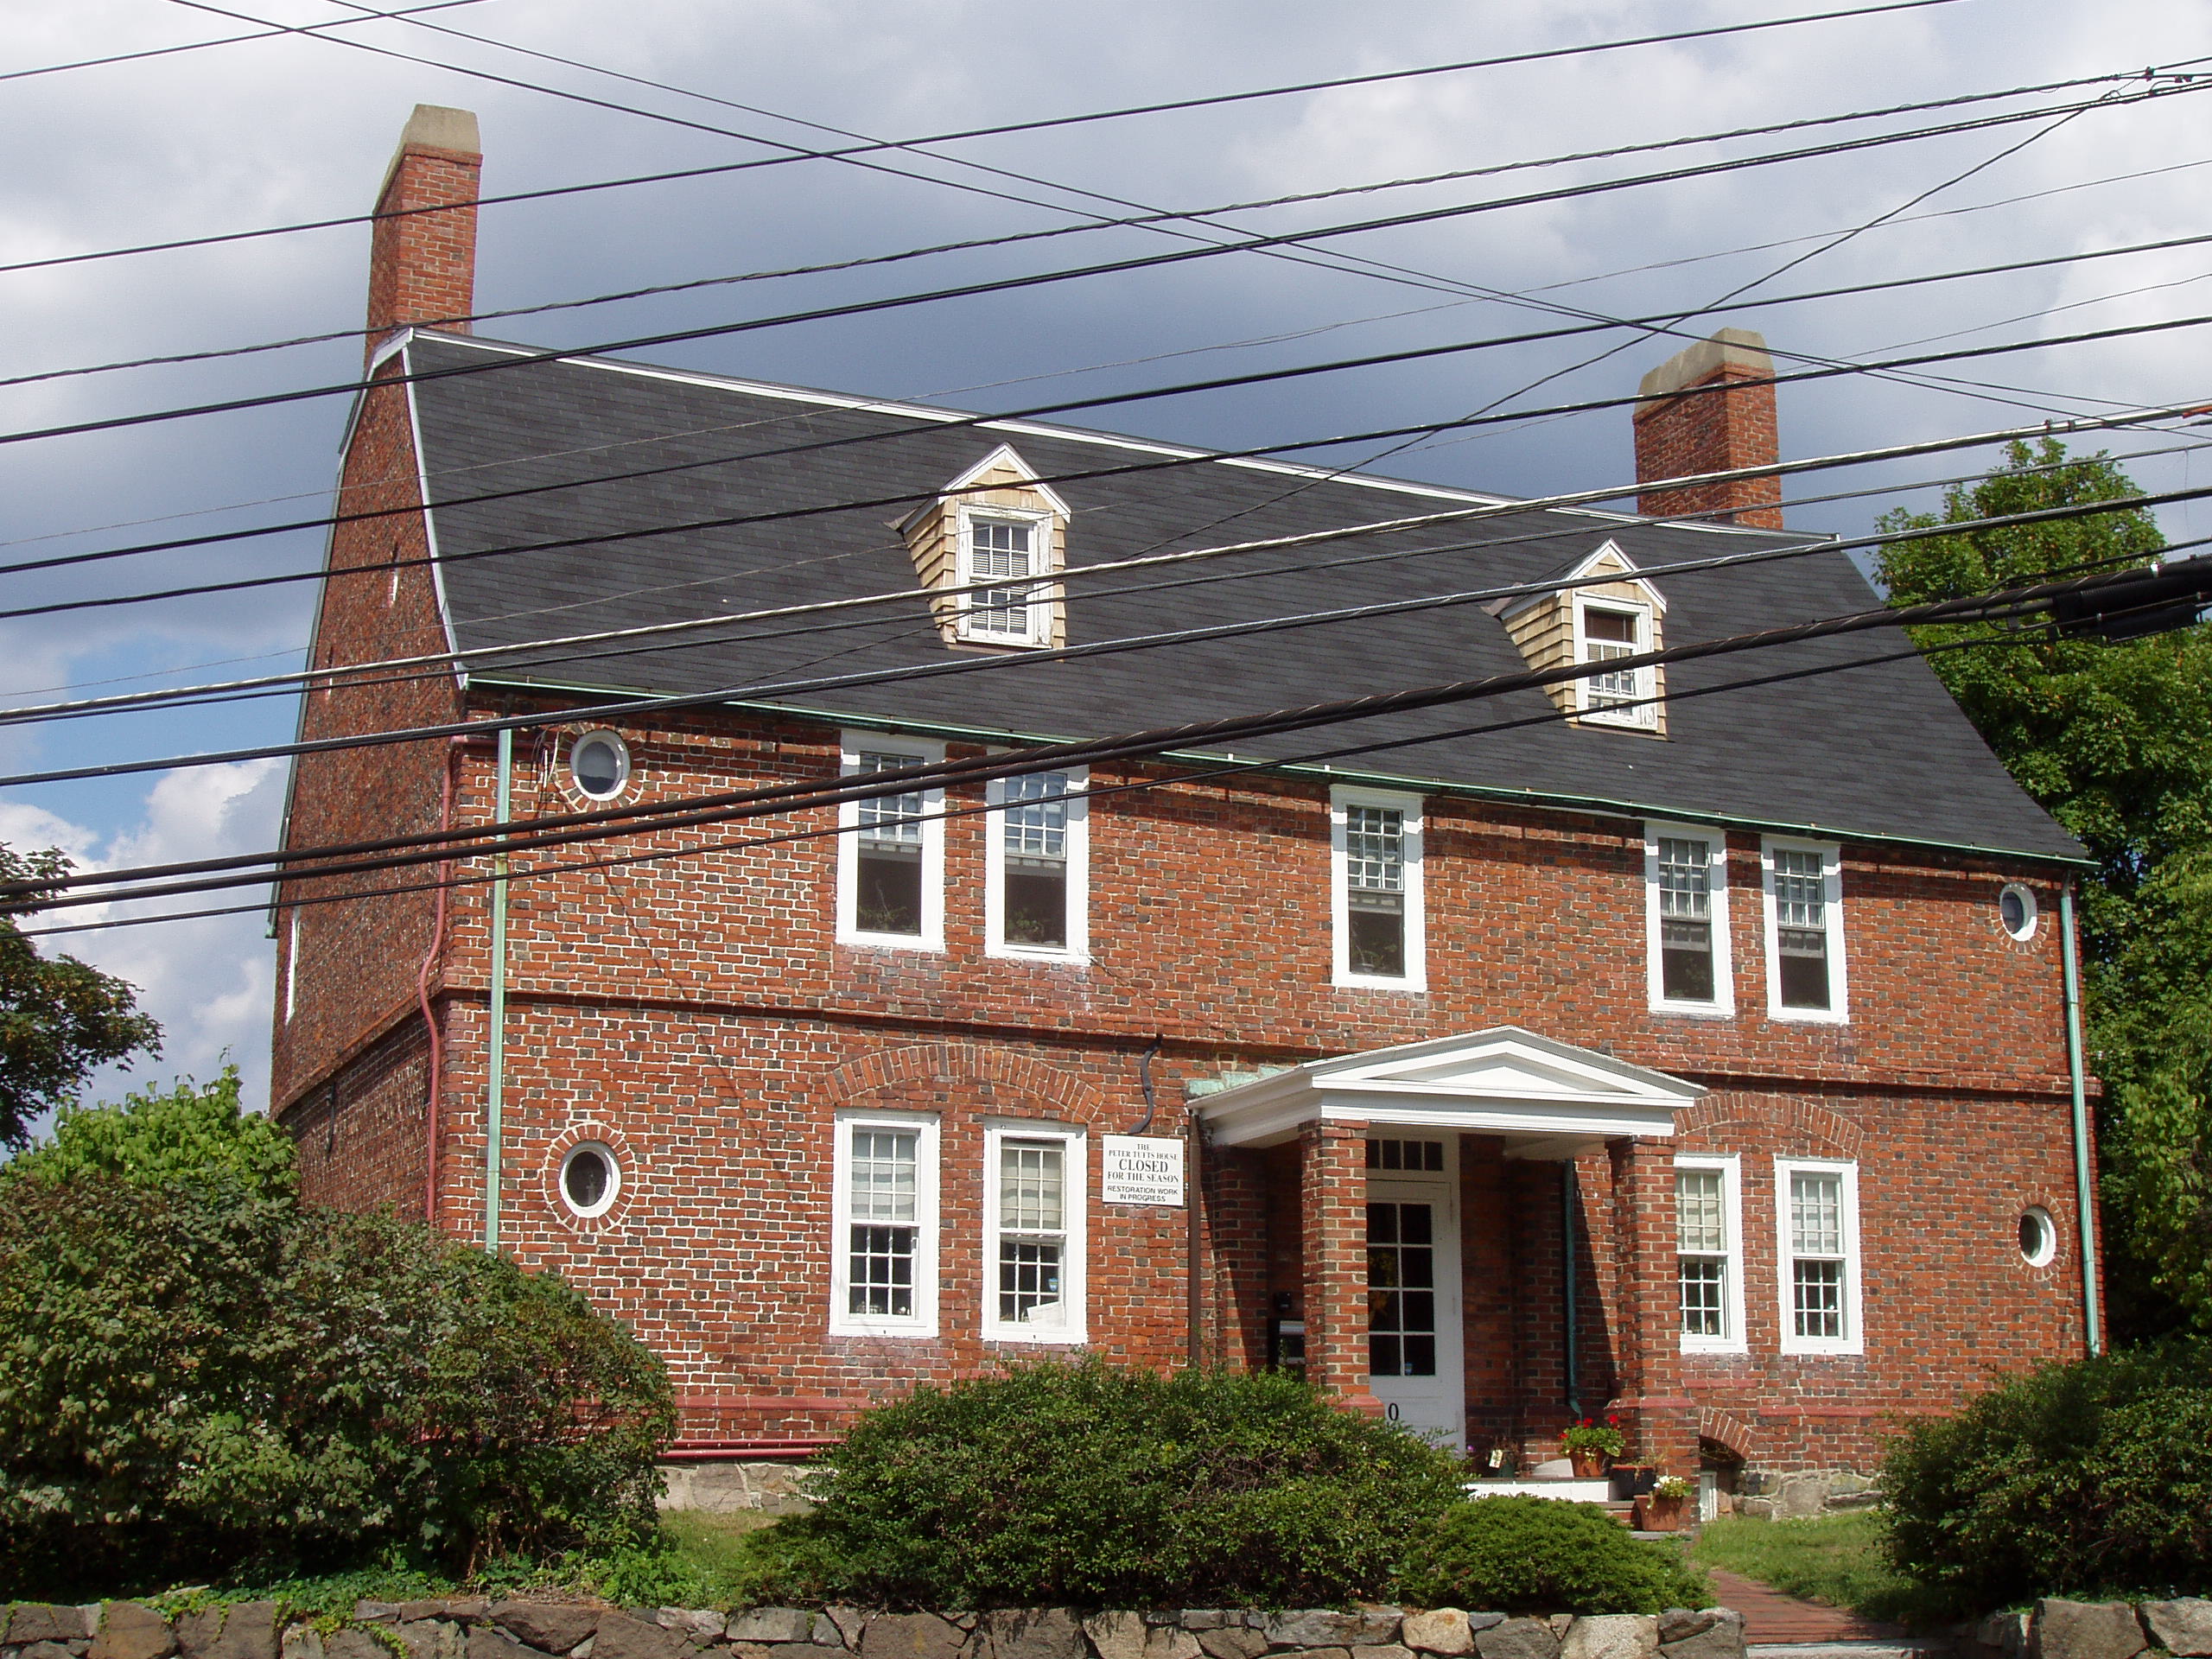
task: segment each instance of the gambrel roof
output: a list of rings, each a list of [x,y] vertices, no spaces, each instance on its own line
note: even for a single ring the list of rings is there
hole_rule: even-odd
[[[1198,451],[1020,421],[959,424],[957,413],[590,358],[424,379],[412,388],[451,638],[459,650],[876,593],[915,584],[899,528],[915,505],[1008,445],[1065,500],[1067,569],[1154,551],[1281,537],[1506,499],[1414,483],[1221,458],[1162,467]],[[1363,742],[1415,741],[1328,763],[1341,772],[1560,804],[2075,859],[2079,845],[2019,790],[1919,659],[1698,696],[1700,689],[1897,651],[1901,636],[1885,631],[1670,666],[1667,737],[1560,724],[1541,690],[1239,745],[1239,756],[1289,759]],[[1475,603],[1323,626],[776,699],[829,717],[996,738],[1092,736],[1520,669],[1504,625]],[[1802,534],[1656,524],[1619,513],[1535,510],[1069,585],[1069,644],[1552,578],[1611,541],[1643,572],[1726,550],[1816,544]],[[919,589],[910,604],[746,630],[746,639],[581,656],[524,669],[475,669],[473,679],[606,692],[689,693],[948,659]],[[1845,553],[1820,548],[1805,556],[1705,573],[1659,574],[1671,645],[1872,607],[1878,597]],[[455,558],[482,550],[869,500],[872,506],[504,556]],[[404,346],[411,370],[434,372],[533,349],[416,330]],[[653,474],[467,506],[460,498],[649,468]],[[1306,569],[1320,561],[1418,550],[1416,556]],[[1209,579],[1236,571],[1243,579],[1153,588],[1164,575]],[[1479,723],[1503,730],[1435,736]]]

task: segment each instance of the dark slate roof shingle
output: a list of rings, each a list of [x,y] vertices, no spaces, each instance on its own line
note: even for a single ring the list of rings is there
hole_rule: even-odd
[[[910,409],[588,359],[429,379],[414,386],[448,607],[460,649],[884,592],[915,579],[896,525],[909,503],[472,560],[474,551],[933,492],[1006,442],[1042,475],[1141,467],[1179,450],[1065,429],[948,423]],[[1681,692],[1894,650],[1898,636],[1884,631],[1672,666],[1668,740],[1540,721],[1551,707],[1541,691],[1237,745],[1238,753],[1285,759],[1363,741],[1423,741],[1335,762],[1342,769],[1567,800],[2060,857],[2080,857],[2079,845],[2020,791],[1918,658],[1697,698]],[[1013,735],[1080,738],[1516,670],[1522,664],[1501,622],[1473,603],[1294,631],[793,696],[791,705],[834,715]],[[1749,547],[1804,545],[1804,537],[1668,526],[1585,511],[1534,510],[1075,586],[1070,643],[1546,579],[1610,539],[1643,568]],[[1160,550],[1339,528],[1480,500],[1460,493],[1210,460],[1054,484],[1070,505],[1069,568]],[[920,597],[911,603],[735,631],[743,636],[595,653],[490,675],[583,688],[682,694],[946,660]],[[1877,598],[1846,554],[1825,549],[1782,561],[1661,577],[1670,645],[1872,607]],[[479,362],[497,345],[417,334],[408,350],[417,371]],[[461,497],[699,461],[718,463],[473,506]],[[1334,569],[1301,567],[1385,549],[1410,556]],[[1246,578],[1154,588],[1154,582],[1232,571]],[[1520,728],[1453,737],[1454,728],[1535,720]]]

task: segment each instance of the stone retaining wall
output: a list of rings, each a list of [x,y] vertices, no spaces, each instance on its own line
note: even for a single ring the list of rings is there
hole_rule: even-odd
[[[1491,1613],[1380,1606],[1270,1612],[1226,1610],[1084,1612],[1058,1608],[950,1614],[876,1612],[855,1607],[619,1611],[578,1605],[474,1599],[357,1604],[353,1619],[334,1630],[305,1620],[286,1623],[274,1601],[238,1603],[169,1618],[136,1602],[77,1606],[16,1604],[7,1609],[0,1659],[1745,1659],[1743,1618],[1731,1610],[1675,1611],[1658,1616],[1514,1618]]]
[[[2212,1655],[2212,1599],[2193,1599],[2088,1603],[2056,1599],[2040,1599],[2031,1612],[1995,1614],[1964,1631],[1960,1645],[1961,1659],[2133,1659],[2146,1651],[2161,1650],[2179,1659],[2202,1659]]]
[[[1884,1499],[1872,1478],[1847,1470],[1783,1471],[1747,1469],[1740,1475],[1734,1503],[1737,1513],[1768,1519],[1796,1519],[1876,1506]]]

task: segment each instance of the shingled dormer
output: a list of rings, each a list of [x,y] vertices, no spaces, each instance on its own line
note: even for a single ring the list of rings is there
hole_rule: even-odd
[[[1529,668],[1539,671],[1622,658],[1663,648],[1666,600],[1615,543],[1608,540],[1556,579],[1566,585],[1559,590],[1511,601],[1496,611]],[[1549,685],[1545,689],[1556,707],[1579,724],[1624,729],[1664,738],[1667,734],[1663,666],[1649,666],[1595,674]]]
[[[1068,505],[1010,446],[1002,445],[944,486],[943,493],[901,524],[921,585],[933,593],[932,610],[945,643],[1041,649],[1066,644],[1064,590],[1056,584],[1033,581],[1064,569]],[[959,591],[1001,578],[1008,584],[974,592]]]

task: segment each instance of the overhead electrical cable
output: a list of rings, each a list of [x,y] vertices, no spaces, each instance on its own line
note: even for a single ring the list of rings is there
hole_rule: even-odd
[[[829,612],[845,614],[931,596],[957,597],[980,585],[954,589],[910,588],[751,612],[712,613],[691,618],[459,650],[319,666],[235,680],[0,709],[0,726],[227,700],[236,694],[290,695],[304,685],[340,690],[394,682],[404,670],[427,671],[418,677],[446,677],[474,664],[494,675],[545,665],[547,651],[566,652],[565,661],[626,655],[642,650],[693,649],[771,637],[746,632],[718,639],[696,637],[706,631],[760,622],[779,624],[779,638],[795,618]],[[2049,423],[1721,472],[1650,480],[1654,488],[1688,489],[1757,477],[1790,475],[2057,435],[2123,429],[2128,417],[2097,417],[2066,424]],[[1333,540],[1484,517],[1557,511],[1618,495],[1619,488],[1599,489],[1347,527],[1321,535]],[[1054,574],[1053,585],[1066,588],[1071,578],[1152,569],[1311,543],[1309,537],[1151,554],[1066,569]],[[1471,543],[1416,547],[1292,567],[1305,571],[1589,536],[1592,527],[1580,524]],[[1976,481],[1992,475],[1985,472],[1798,499],[1784,506]],[[1071,603],[1184,584],[1157,582],[1094,593],[1068,592]],[[1643,520],[1654,523],[1693,523],[1725,513],[1717,509]],[[1262,579],[1286,575],[1283,566],[1272,565],[1235,575],[1241,579]],[[1656,575],[1707,568],[1703,562],[1654,568]],[[2061,461],[2030,467],[2029,472],[2055,471],[2076,463]],[[2151,452],[2158,454],[2212,446],[2208,441]],[[629,594],[619,594],[586,603],[613,602]],[[728,578],[741,580],[758,571],[740,570]]]
[[[480,198],[478,206],[494,206],[780,166],[842,154],[857,155],[1006,136],[1363,86],[1770,29],[1958,3],[1955,0],[1902,0],[1901,3],[1877,4],[1486,58],[1338,78],[952,130],[901,140],[874,142],[823,155],[785,155]],[[170,241],[54,256],[36,261],[0,264],[0,273],[335,228],[448,209],[433,207],[385,214],[361,213]],[[2126,77],[2106,75],[2049,83],[2050,91]],[[267,24],[263,32],[270,36],[298,31],[283,25]]]
[[[320,385],[3,433],[0,444],[15,444],[356,394],[372,388],[494,372],[532,363],[558,361],[1003,293],[1109,275],[1160,269],[1233,253],[1253,252],[1463,218],[1471,215],[1857,151],[2052,117],[2069,106],[2044,106],[2035,110],[1978,117],[1967,120],[1680,168],[1299,230],[1266,234],[1052,270],[991,278],[930,289],[572,347],[534,348],[524,358]],[[2144,101],[2212,89],[2212,78],[2086,103],[2082,108],[2120,109]]]
[[[470,856],[459,844],[495,836],[476,852],[506,855],[632,835],[788,813],[1065,768],[1154,758],[1218,743],[1241,741],[1438,708],[1567,683],[1597,675],[1638,671],[1882,629],[1996,621],[2063,614],[2069,606],[2170,607],[2177,595],[2212,601],[2212,560],[2198,559],[2162,572],[2130,569],[2024,585],[1905,607],[1885,607],[1606,658],[1481,676],[1429,685],[1154,728],[1104,738],[1072,740],[835,779],[809,779],[697,799],[702,804],[658,812],[643,825],[636,819],[549,829],[524,821],[446,835],[437,847],[295,868],[298,861],[328,855],[313,848],[280,854],[285,883],[365,874]],[[165,898],[270,882],[268,873],[205,876],[191,881],[162,883],[142,868],[67,876],[60,880],[0,882],[0,910],[43,910]],[[106,884],[156,882],[105,894],[81,891],[92,880]],[[475,722],[476,732],[498,729],[505,721]]]
[[[635,721],[642,716],[910,681],[994,672],[1217,639],[1242,638],[1572,589],[1611,578],[1585,576],[1495,586],[1187,628],[1002,656],[969,657],[805,680],[734,686],[672,695],[626,695],[613,701],[544,713],[375,731],[224,751],[171,756],[0,777],[0,787],[26,786],[296,755],[321,753],[600,720]],[[2212,496],[2209,485],[2177,491],[2145,493],[1846,539],[1816,540],[1648,567],[1639,574],[1649,578],[1911,542],[1932,537],[2133,512]],[[1271,546],[1300,545],[1389,526],[1366,526],[1357,531],[1332,531],[1272,539]],[[523,686],[516,690],[556,696],[558,689]],[[910,590],[908,601],[928,595]]]
[[[282,36],[295,31],[284,26],[270,25],[251,33],[143,49],[94,59],[0,72],[0,83],[82,69],[105,67]],[[419,12],[436,11],[479,3],[482,0],[432,0],[428,3],[381,12],[365,6],[355,8],[365,15],[306,26],[297,32],[313,32],[354,27],[368,22],[403,18]],[[0,271],[16,268],[0,265]]]
[[[12,620],[270,588],[344,575],[378,575],[432,565],[448,566],[487,557],[622,543],[643,539],[935,500],[960,492],[944,489],[602,532],[556,540],[380,562],[377,564],[289,572],[2,609],[0,620]],[[1646,400],[1630,396],[1530,410],[1488,414],[1236,450],[1173,455],[1159,461],[1046,476],[1037,481],[1057,483],[1402,436],[1631,406]],[[1690,397],[1873,372],[1880,369],[2005,354],[2178,330],[2212,323],[2212,313],[2079,334],[1921,354],[1875,363],[1804,370],[1688,390],[1677,397]],[[741,457],[745,461],[879,441],[886,435],[873,434],[828,440]],[[1007,422],[1014,416],[990,415],[944,423],[931,429]],[[1085,405],[1167,395],[1154,391],[1086,400]],[[2135,414],[2137,422],[2200,412],[2200,406],[2188,404],[2166,414]],[[1274,371],[1260,378],[1276,380],[1320,370]]]

